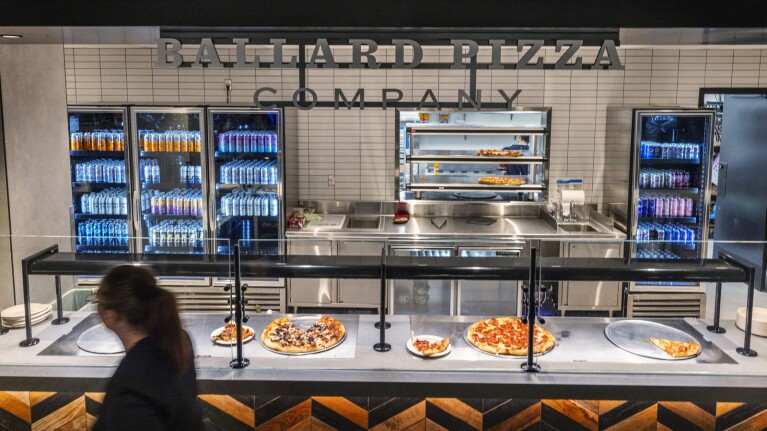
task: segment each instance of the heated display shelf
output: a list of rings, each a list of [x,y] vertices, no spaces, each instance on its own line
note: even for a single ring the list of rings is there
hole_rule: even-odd
[[[449,199],[457,194],[460,199],[487,199],[471,192],[482,192],[500,195],[502,200],[545,200],[548,180],[548,170],[551,111],[547,108],[521,111],[491,111],[469,112],[454,111],[426,112],[399,112],[401,126],[400,169],[402,173],[400,192],[412,192],[417,200],[423,198],[423,192]],[[480,183],[480,179],[489,177],[498,180],[517,180],[510,184],[492,184]]]

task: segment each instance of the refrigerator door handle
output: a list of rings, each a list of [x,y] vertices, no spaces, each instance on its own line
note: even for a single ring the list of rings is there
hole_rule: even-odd
[[[727,175],[727,170],[728,164],[725,162],[720,162],[719,167],[718,182],[718,186],[717,197],[725,197],[726,193]]]

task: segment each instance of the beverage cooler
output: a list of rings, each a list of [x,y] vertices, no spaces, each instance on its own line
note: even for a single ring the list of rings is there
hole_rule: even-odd
[[[200,108],[132,108],[132,136],[134,156],[134,204],[137,210],[136,224],[140,252],[152,254],[202,254],[212,245],[205,244],[207,220],[207,175],[202,151],[205,146],[204,110]]]
[[[133,250],[129,238],[133,235],[131,218],[133,210],[129,204],[131,175],[127,139],[128,133],[127,108],[70,107],[68,111],[73,218],[72,222],[74,241],[73,248],[76,253],[127,253]]]
[[[210,108],[208,114],[210,150],[212,190],[211,203],[211,219],[215,221],[213,229],[216,238],[229,239],[229,244],[219,244],[214,252],[221,254],[230,254],[230,248],[239,243],[243,255],[275,255],[281,252],[283,209],[283,161],[281,126],[281,111],[262,111],[250,109],[222,108]]]
[[[630,247],[633,258],[661,261],[668,260],[695,260],[706,258],[706,242],[708,231],[708,211],[710,195],[710,178],[714,112],[707,110],[669,110],[635,109],[633,113],[634,120],[632,137],[630,187],[629,194],[629,223],[632,240],[637,242]],[[692,283],[656,283],[647,284],[632,283],[631,291],[696,291],[701,289],[699,285]]]

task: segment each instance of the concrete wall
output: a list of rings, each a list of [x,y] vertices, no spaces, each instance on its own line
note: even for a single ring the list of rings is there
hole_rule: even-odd
[[[68,156],[68,134],[63,45],[0,45],[0,78],[2,82],[2,93],[8,198],[10,205],[10,232],[13,236],[11,243],[17,301],[21,301],[21,259],[46,246],[58,243],[65,252],[71,250],[70,239],[52,236],[69,236],[71,231],[69,213],[71,190]],[[36,302],[50,302],[55,298],[52,277],[32,277],[31,282],[32,300]],[[10,279],[7,269],[0,265],[0,289],[4,306],[9,299]],[[64,290],[70,288],[72,280],[64,279]],[[8,261],[5,252],[2,260]]]

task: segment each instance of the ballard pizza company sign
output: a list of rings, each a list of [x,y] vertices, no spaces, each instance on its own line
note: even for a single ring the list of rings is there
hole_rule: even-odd
[[[586,62],[578,53],[583,44],[583,40],[556,40],[555,52],[560,54],[555,63],[544,63],[544,59],[536,56],[544,45],[544,40],[519,40],[512,44],[521,55],[517,62],[511,63],[502,61],[501,49],[509,44],[504,40],[488,40],[491,51],[491,61],[486,67],[490,69],[506,69],[531,70],[548,68],[557,70],[610,69],[624,69],[613,40],[604,40],[592,62]],[[155,67],[162,68],[197,67],[247,69],[268,68],[299,68],[296,56],[284,57],[283,48],[286,44],[286,39],[270,39],[273,56],[273,63],[262,63],[258,55],[248,59],[245,52],[250,40],[246,38],[231,39],[236,48],[236,62],[222,62],[211,38],[202,38],[193,61],[181,55],[182,42],[171,38],[158,38],[157,43],[157,56]],[[376,56],[378,43],[369,39],[349,39],[348,43],[352,48],[352,62],[344,65],[349,68],[379,69],[385,64],[393,69],[417,69],[423,62],[423,48],[417,41],[406,39],[392,39],[395,52],[394,63],[382,63]],[[477,57],[480,45],[476,41],[465,39],[450,40],[453,50],[453,60],[450,69],[465,69],[467,60],[471,61]],[[338,68],[327,39],[321,38],[316,40],[311,57],[305,64],[305,68]],[[349,110],[355,105],[362,109],[365,105],[365,89],[359,88],[350,101],[341,89],[335,88],[334,93],[334,105],[337,110],[342,104]],[[317,93],[310,88],[298,88],[293,92],[292,103],[297,109],[312,109],[317,104]],[[405,95],[398,88],[383,88],[381,92],[382,109],[396,107]],[[465,91],[460,89],[456,92],[460,110],[466,102],[475,110],[482,109],[481,89],[472,97]],[[260,108],[272,108],[276,106],[262,100],[265,93],[276,94],[276,89],[269,87],[261,87],[255,90],[253,98],[255,105]],[[427,106],[440,108],[440,103],[431,89],[426,89],[417,109]],[[497,89],[510,110],[520,90],[508,93],[501,89]],[[410,52],[406,59],[406,47]]]

